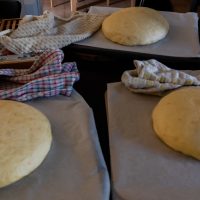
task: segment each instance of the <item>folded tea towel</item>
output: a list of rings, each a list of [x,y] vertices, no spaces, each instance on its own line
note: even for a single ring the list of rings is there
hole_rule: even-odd
[[[142,61],[134,60],[134,64],[136,69],[134,70],[125,71],[122,75],[121,80],[124,85],[130,90],[134,92],[143,93],[153,94],[157,93],[158,94],[161,92],[169,90],[178,88],[182,86],[199,86],[200,84],[200,79],[197,77],[188,74],[182,71],[176,70],[171,69],[156,60],[152,59],[150,60]]]
[[[61,48],[75,42],[85,39],[89,37],[100,28],[103,21],[106,15],[99,15],[81,12],[77,12],[68,18],[63,18],[56,16],[51,12],[45,11],[43,15],[39,16],[25,16],[22,20],[17,29],[12,32],[9,36],[0,36],[0,43],[7,49],[16,54],[28,53],[33,52],[39,52],[43,51],[47,49],[56,49]]]
[[[60,95],[70,96],[73,90],[73,84],[79,80],[79,73],[75,62],[62,63],[64,56],[62,51],[58,49],[59,50],[51,50],[43,52],[39,57],[33,64],[29,69],[0,69],[0,99],[10,99],[20,101],[25,101],[33,99],[39,97],[48,97],[57,95],[62,94]]]

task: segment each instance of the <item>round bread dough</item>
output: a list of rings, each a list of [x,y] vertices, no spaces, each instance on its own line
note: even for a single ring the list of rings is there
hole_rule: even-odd
[[[191,156],[199,160],[200,160],[200,88],[192,87],[185,88],[179,89],[173,92],[162,98],[153,111],[152,116],[153,123],[153,127],[157,135],[162,141],[175,150]]]
[[[46,156],[50,149],[52,138],[51,129],[50,124],[47,118],[41,112],[29,105],[22,103],[14,101],[8,100],[0,100],[0,188],[8,185],[22,178],[30,173],[40,165]]]
[[[104,20],[102,26],[102,30],[105,37],[114,42],[124,45],[145,45],[149,44],[154,43],[164,38],[167,34],[169,30],[169,25],[166,19],[157,11],[153,9],[145,7],[132,7],[128,8],[125,8],[113,13]]]

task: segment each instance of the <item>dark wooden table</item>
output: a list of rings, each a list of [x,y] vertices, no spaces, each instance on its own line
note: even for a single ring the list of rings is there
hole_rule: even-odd
[[[197,12],[198,8],[199,4],[200,6],[200,1],[198,0],[193,0],[191,1],[190,10],[192,12]]]
[[[193,70],[200,69],[200,58],[180,58],[137,53],[129,52],[125,53],[121,51],[110,50],[95,48],[88,47],[76,45],[71,45],[63,49],[65,56],[65,61],[76,61],[77,63],[80,74],[80,80],[75,84],[75,88],[84,98],[93,110],[97,129],[100,142],[103,154],[110,173],[110,165],[109,142],[107,122],[105,100],[105,94],[107,87],[107,83],[116,82],[120,82],[122,73],[126,70],[134,69],[133,62],[134,59],[140,59],[142,60],[154,58],[171,68],[184,70],[185,69],[189,69]]]

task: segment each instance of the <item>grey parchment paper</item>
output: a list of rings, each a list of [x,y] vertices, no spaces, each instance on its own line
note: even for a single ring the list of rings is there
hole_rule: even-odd
[[[109,133],[111,161],[112,179],[112,191],[114,200],[189,200],[195,200],[199,199],[200,193],[200,161],[199,161],[175,151],[170,148],[157,138],[153,130],[151,117],[152,111],[160,99],[160,97],[148,95],[132,93],[120,83],[108,84],[107,95],[107,109]]]
[[[182,13],[161,11],[160,13],[166,18],[170,26],[169,32],[167,36],[163,39],[155,43],[150,45],[136,46],[126,46],[115,43],[105,38],[103,34],[101,29],[91,37],[80,42],[75,43],[80,45],[94,47],[106,49],[126,51],[131,52],[135,52],[151,54],[168,56],[177,57],[200,57],[200,50],[198,34],[198,17],[197,13]],[[92,6],[89,11],[90,13],[101,14],[110,14],[115,11],[120,9],[118,8],[108,7]]]
[[[99,143],[93,116],[92,110],[78,93],[74,91],[71,97],[60,96],[49,98],[41,98],[27,103],[38,109],[46,115],[50,121],[52,127],[53,141],[49,154],[40,166],[36,170],[26,177],[11,185],[0,189],[0,200],[109,200],[110,184],[107,169],[103,158]]]

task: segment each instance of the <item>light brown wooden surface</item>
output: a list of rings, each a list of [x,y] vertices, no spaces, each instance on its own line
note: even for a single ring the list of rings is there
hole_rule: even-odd
[[[70,1],[66,3],[59,5],[60,6],[51,7],[51,1],[55,1],[55,3],[56,5],[56,2],[63,3],[61,2],[66,2],[66,0],[42,0],[43,8],[43,10],[52,10],[55,14],[60,16],[65,17],[69,16],[70,12]],[[191,0],[171,0],[171,1],[173,5],[175,13],[176,12],[188,12],[190,8]],[[110,6],[117,7],[126,7],[131,6],[131,2],[134,6],[135,2],[135,0],[109,0],[109,2]],[[79,7],[83,7],[83,5],[94,2],[96,0],[78,0],[77,2],[77,6]],[[97,5],[102,6],[107,6],[107,1],[102,0],[102,1],[97,4]]]

